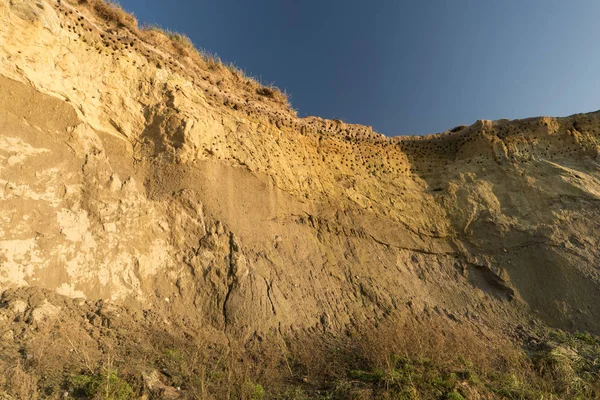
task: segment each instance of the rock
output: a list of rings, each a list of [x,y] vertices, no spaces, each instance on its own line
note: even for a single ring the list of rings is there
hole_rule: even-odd
[[[181,398],[181,394],[176,388],[163,384],[161,380],[161,374],[158,370],[154,370],[142,374],[144,380],[144,384],[151,393],[159,398],[169,400],[177,399]]]
[[[57,318],[60,312],[59,308],[53,305],[46,300],[43,304],[35,308],[31,313],[31,317],[34,321],[38,323],[42,322],[46,320],[53,319]]]
[[[20,314],[24,313],[27,309],[29,305],[25,302],[17,299],[11,303],[11,307],[10,308],[13,313]]]

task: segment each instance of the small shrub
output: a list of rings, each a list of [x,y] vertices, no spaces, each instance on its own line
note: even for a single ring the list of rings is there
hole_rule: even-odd
[[[184,357],[181,351],[177,349],[171,349],[169,348],[164,350],[164,355],[169,359],[173,361],[181,361],[185,358]]]
[[[575,334],[575,338],[588,344],[594,345],[597,344],[596,338],[593,336],[588,332],[579,332]]]
[[[247,391],[248,396],[250,400],[261,400],[265,398],[265,391],[262,385],[258,384],[254,384],[253,382],[248,381],[246,385]]]
[[[133,389],[124,379],[120,378],[115,370],[111,370],[104,373],[93,375],[86,375],[84,374],[72,376],[69,381],[69,386],[75,398],[114,400],[125,400],[132,399],[134,395]]]
[[[460,371],[456,372],[456,374],[459,379],[467,381],[472,384],[477,384],[481,383],[481,381],[476,372],[475,372],[471,370],[463,370],[465,371]]]
[[[293,387],[295,388],[289,388],[284,391],[280,396],[280,400],[309,400],[309,397],[303,389],[298,387]]]
[[[71,388],[73,396],[77,398],[91,397],[94,396],[98,389],[100,382],[95,376],[83,375],[76,375],[71,377],[69,381],[69,387]]]
[[[459,393],[455,391],[452,392],[447,394],[446,397],[447,400],[465,400],[465,398]]]

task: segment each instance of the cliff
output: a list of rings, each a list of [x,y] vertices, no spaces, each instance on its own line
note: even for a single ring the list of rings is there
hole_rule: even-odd
[[[532,337],[553,329],[600,334],[600,245],[596,231],[600,225],[600,113],[580,114],[565,118],[540,117],[514,121],[478,121],[472,125],[425,137],[384,137],[368,127],[314,117],[298,118],[282,93],[198,53],[179,36],[137,28],[133,19],[114,6],[92,1],[0,0],[0,284],[6,352],[15,351],[11,362],[24,356],[24,377],[35,367],[39,371],[52,356],[35,355],[49,337],[62,339],[50,353],[71,349],[73,366],[88,356],[92,363],[105,361],[105,339],[118,359],[122,342],[153,342],[143,334],[148,327],[175,337],[178,344],[200,340],[230,349],[233,343],[285,342],[285,353],[304,337],[344,338],[359,330],[373,331],[393,320],[473,333],[493,352],[507,340],[519,350]],[[164,394],[174,387],[157,383],[144,374],[144,386]],[[91,343],[84,358],[77,350],[87,341]],[[185,387],[172,396],[192,396]],[[82,344],[73,345],[70,331]]]

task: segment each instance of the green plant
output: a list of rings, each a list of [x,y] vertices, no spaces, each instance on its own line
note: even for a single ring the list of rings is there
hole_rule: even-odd
[[[472,384],[477,384],[481,383],[481,381],[479,377],[475,371],[468,369],[470,370],[465,370],[456,372],[456,374],[459,379],[467,381]]]
[[[262,385],[253,383],[254,382],[249,381],[247,383],[246,381],[246,386],[247,394],[250,400],[261,400],[265,398],[265,391]]]
[[[181,361],[185,358],[184,357],[182,353],[179,349],[174,349],[168,348],[164,350],[164,355],[169,359],[173,361]]]
[[[303,389],[299,387],[292,387],[294,388],[289,388],[284,391],[278,398],[282,400],[307,400],[310,398],[309,397]]]
[[[384,373],[379,370],[373,372],[369,372],[360,370],[351,370],[349,373],[349,378],[355,380],[367,383],[377,383],[381,381],[384,377]]]
[[[588,344],[589,344],[593,345],[598,344],[597,339],[588,332],[578,332],[574,334],[575,338]]]
[[[132,399],[134,395],[133,389],[125,380],[119,377],[116,370],[110,370],[103,373],[99,373],[94,375],[89,375],[83,374],[72,376],[68,383],[72,393],[75,398],[79,398],[105,400],[125,400]]]
[[[455,391],[454,391],[447,394],[446,397],[447,400],[465,400],[465,398],[459,393]]]

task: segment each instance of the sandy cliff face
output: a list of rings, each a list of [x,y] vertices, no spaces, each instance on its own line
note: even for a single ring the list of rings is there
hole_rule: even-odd
[[[597,230],[600,223],[599,114],[507,121],[483,121],[435,136],[387,138],[369,128],[316,118],[300,118],[285,104],[259,93],[248,80],[220,66],[191,62],[191,57],[166,51],[124,27],[106,23],[87,6],[55,1],[0,0],[0,289],[36,286],[73,298],[100,299],[227,332],[250,333],[294,329],[341,331],[362,321],[379,322],[392,315],[438,316],[491,328],[514,326],[535,317],[555,327],[600,331],[600,256]]]

